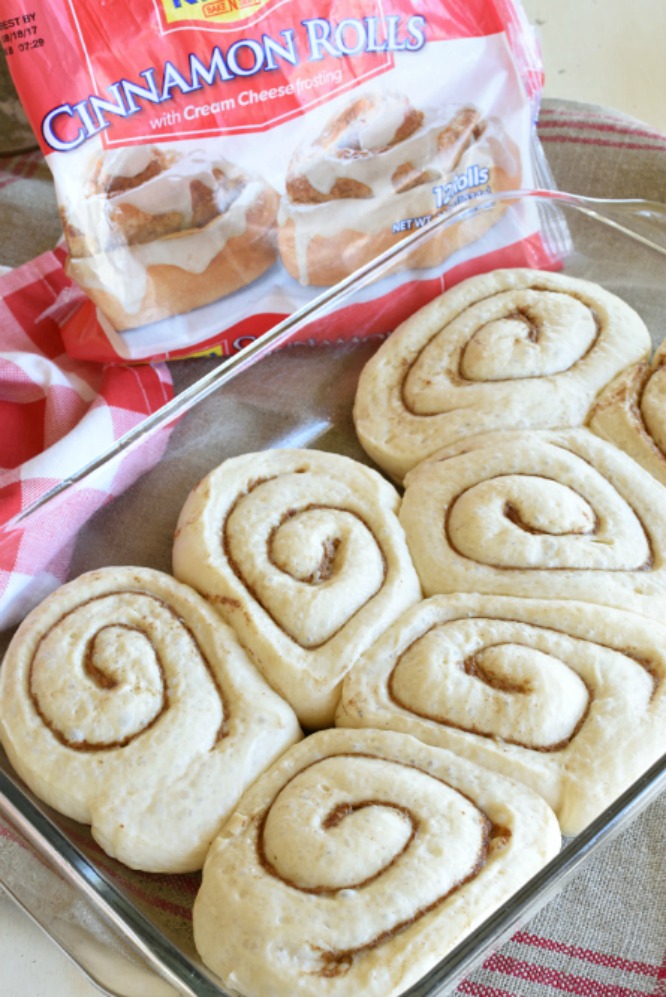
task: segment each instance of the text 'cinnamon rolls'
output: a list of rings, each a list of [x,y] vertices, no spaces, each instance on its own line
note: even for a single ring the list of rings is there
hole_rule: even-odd
[[[193,914],[194,940],[203,959],[232,991],[264,997],[274,994],[385,997],[404,992],[557,852],[560,838],[555,815],[539,796],[519,784],[404,734],[375,731],[330,730],[314,734],[289,751],[253,786],[210,848]]]
[[[292,709],[270,689],[248,660],[233,634],[198,594],[162,573],[146,568],[100,568],[60,587],[25,619],[10,645],[0,671],[0,737],[12,765],[37,796],[63,814],[92,826],[92,834],[106,851],[129,866],[148,871],[180,872],[199,869],[211,840],[250,782],[302,734]]]
[[[470,595],[432,596],[409,610],[365,653],[346,678],[336,721],[340,726],[386,728],[413,734],[428,743],[446,747],[478,763],[525,782],[544,797],[557,813],[564,834],[577,834],[666,751],[666,628],[639,614],[569,601]]]
[[[277,450],[231,458],[211,473],[192,491],[179,517],[173,552],[174,573],[206,596],[225,620],[234,627],[247,651],[273,687],[291,703],[305,727],[321,727],[332,723],[343,676],[358,656],[401,611],[420,597],[420,588],[397,516],[398,492],[374,470],[338,454],[296,449]]]
[[[494,430],[575,427],[584,423],[599,391],[627,366],[648,357],[652,339],[642,319],[628,304],[596,284],[559,274],[517,268],[493,271],[462,281],[409,318],[382,345],[362,371],[354,406],[354,421],[359,440],[369,456],[396,479],[438,449],[471,435]]]

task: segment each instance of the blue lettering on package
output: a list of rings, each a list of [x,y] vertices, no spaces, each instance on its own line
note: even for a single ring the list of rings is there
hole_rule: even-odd
[[[436,209],[439,210],[450,205],[458,195],[468,190],[480,187],[488,183],[489,177],[489,168],[475,164],[468,167],[463,173],[455,174],[451,181],[433,188]]]
[[[265,34],[259,39],[243,38],[236,41],[225,51],[217,45],[212,48],[206,61],[191,53],[187,67],[178,67],[167,61],[161,69],[149,67],[138,73],[139,80],[120,79],[106,88],[106,96],[92,94],[73,103],[64,103],[50,110],[43,119],[41,129],[45,141],[51,149],[61,152],[73,150],[111,126],[115,120],[127,118],[144,110],[147,105],[158,105],[173,99],[175,93],[187,94],[241,77],[251,77],[261,72],[275,72],[283,62],[295,66],[301,61],[316,62],[330,55],[337,59],[348,58],[361,53],[417,52],[426,44],[426,19],[415,14],[404,21],[398,15],[381,20],[376,17],[346,18],[337,23],[321,18],[306,19],[300,24],[305,34],[297,36],[295,28],[285,29],[275,38]],[[198,0],[184,0],[190,5]],[[183,0],[174,0],[179,7]],[[304,47],[303,57],[298,49]]]

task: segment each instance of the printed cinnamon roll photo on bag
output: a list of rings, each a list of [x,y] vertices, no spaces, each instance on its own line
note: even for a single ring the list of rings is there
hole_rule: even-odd
[[[276,261],[275,230],[278,196],[261,177],[222,160],[213,161],[196,149],[188,153],[167,147],[139,146],[105,153],[96,161],[84,197],[63,203],[64,228],[70,252],[68,272],[110,320],[116,330],[126,330],[198,308],[251,284]]]
[[[408,231],[424,225],[450,203],[461,190],[469,195],[517,188],[521,173],[519,150],[498,121],[484,121],[475,107],[416,109],[403,94],[370,93],[351,102],[327,124],[323,132],[310,145],[297,150],[289,166],[280,216],[279,243],[281,258],[289,273],[304,284],[329,285],[340,281],[404,238]],[[423,268],[434,267],[463,245],[458,228],[446,229],[407,256],[402,265]],[[465,227],[465,240],[481,236],[498,218],[504,207],[500,204],[477,215],[476,223]]]
[[[9,52],[9,68],[54,179],[68,254],[67,273],[72,282],[57,311],[67,352],[83,360],[132,362],[234,353],[393,246],[455,208],[469,206],[471,215],[463,228],[438,229],[394,272],[382,272],[367,290],[371,309],[339,301],[326,339],[387,334],[399,317],[466,273],[504,265],[550,266],[557,262],[560,243],[528,206],[511,224],[494,193],[553,185],[535,130],[542,83],[541,53],[518,0],[444,0],[323,0],[314,9],[308,0],[258,0],[250,4],[203,3],[198,0],[109,0],[94,6],[81,0],[18,0],[38,42],[19,54]]]

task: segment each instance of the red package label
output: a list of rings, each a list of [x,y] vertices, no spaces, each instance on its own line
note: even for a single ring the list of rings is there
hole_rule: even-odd
[[[100,335],[109,354],[136,360],[178,355],[217,343],[229,353],[248,328],[259,329],[306,304],[319,290],[348,277],[442,212],[490,193],[533,186],[534,110],[540,87],[540,63],[521,9],[513,0],[330,0],[316,7],[302,0],[112,0],[34,0],[0,25],[0,35],[15,82],[54,174],[69,253],[68,273],[90,299],[89,320],[76,319],[78,355],[100,355]],[[408,257],[400,283],[418,280],[430,287],[451,251],[448,241],[432,239],[429,250]],[[475,243],[502,213],[500,208],[473,227],[465,244]],[[471,253],[487,259],[490,246],[478,244]],[[500,242],[515,243],[515,233],[500,233]]]
[[[37,15],[33,10],[4,23],[31,33],[25,37],[46,56],[57,44],[59,61],[72,68],[53,78],[46,60],[43,87],[27,87],[24,95],[30,111],[38,117],[45,150],[70,151],[99,133],[107,145],[172,137],[206,137],[269,128],[391,69],[395,53],[419,52],[428,42],[495,33],[503,27],[494,5],[474,0],[460,18],[438,3],[420,3],[418,14],[392,9],[392,4],[341,0],[332,5],[336,17],[311,17],[312,3],[269,0],[263,2],[155,0],[148,13],[148,22],[134,23],[137,8],[112,0],[103,6],[105,31],[101,30],[99,6],[67,3],[59,0]],[[143,64],[136,58],[137,38],[149,31],[155,43],[146,50]],[[87,90],[80,85],[87,75]],[[19,41],[20,53],[28,50]]]

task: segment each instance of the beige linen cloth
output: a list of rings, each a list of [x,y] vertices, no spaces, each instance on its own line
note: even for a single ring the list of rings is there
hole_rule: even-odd
[[[666,794],[657,799],[627,827],[593,853],[564,889],[459,984],[455,992],[473,997],[550,997],[567,994],[583,997],[666,997],[666,864],[664,860]],[[545,101],[538,130],[558,187],[596,197],[642,197],[666,203],[666,138],[645,125],[604,108],[569,102]],[[62,232],[48,170],[38,152],[0,160],[0,265],[15,266],[52,247]],[[64,822],[72,839],[165,933],[191,955],[190,907],[198,884],[197,876],[151,877],[126,872],[102,855],[82,828]],[[32,889],[53,925],[66,925],[75,915],[51,881],[46,888],[41,879],[41,869],[9,827],[0,822],[0,850],[17,886]],[[165,467],[160,503],[168,507],[165,521],[173,522],[188,487],[214,465],[220,453],[219,437],[206,422],[205,410],[195,416],[193,431],[211,435],[205,463]],[[72,573],[103,563],[121,563],[126,556],[113,519],[124,512],[122,496],[102,522],[96,538],[75,554]],[[140,523],[132,539],[135,562],[169,570],[170,535],[151,528],[151,508],[156,495],[146,493],[139,503]],[[301,445],[287,411],[290,397],[302,395],[304,385],[296,374],[281,387],[281,396],[257,405],[258,422],[284,419],[284,445]],[[128,992],[110,969],[98,977],[123,997]],[[66,944],[82,952],[70,927],[61,930]],[[353,371],[343,366],[341,377],[349,394],[353,389]],[[103,936],[104,945],[116,946],[93,919],[90,930]],[[160,985],[145,985],[144,997],[161,995]],[[325,426],[317,444],[336,445]],[[223,412],[233,420],[235,387]],[[86,957],[99,967],[100,961],[88,946]],[[174,379],[190,376],[176,365]],[[261,424],[256,431],[256,446],[261,446]],[[244,427],[246,440],[256,430]],[[178,466],[177,481],[170,472]]]

